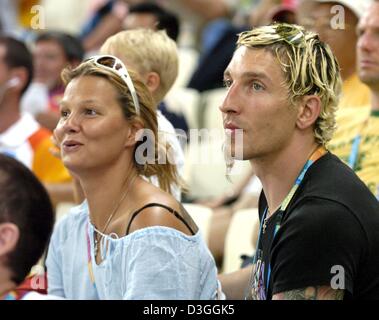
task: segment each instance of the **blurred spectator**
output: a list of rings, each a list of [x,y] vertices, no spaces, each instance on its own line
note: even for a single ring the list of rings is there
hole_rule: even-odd
[[[379,1],[375,1],[362,17],[358,25],[357,61],[358,69],[358,74],[361,80],[370,87],[372,96],[372,100],[371,104],[358,110],[353,107],[342,110],[339,116],[340,124],[330,146],[331,150],[348,164],[366,184],[379,200],[379,40],[377,34],[379,27]]]
[[[124,26],[127,30],[139,28],[145,28],[155,30],[165,30],[168,36],[175,41],[177,40],[180,28],[177,16],[157,4],[151,2],[145,1],[130,7],[129,12],[124,21]],[[175,129],[183,130],[188,135],[188,124],[183,114],[171,111],[168,105],[164,101],[160,101],[158,108],[163,115],[168,119]]]
[[[205,29],[203,37],[202,52],[200,57],[198,66],[195,70],[189,82],[188,87],[195,89],[200,92],[223,87],[223,73],[233,55],[237,38],[237,34],[249,28],[247,25],[236,25],[230,20],[219,20],[209,24]],[[295,22],[295,13],[297,5],[297,0],[285,0],[281,1],[273,0],[263,0],[251,8],[250,23],[253,26],[257,26],[267,24],[274,21],[291,23]]]
[[[160,5],[154,1],[138,0],[140,1],[117,0],[109,0],[104,3],[96,10],[85,24],[82,30],[81,35],[84,47],[86,51],[96,51],[108,37],[124,29],[147,28],[157,30],[161,30],[165,29],[168,35],[176,41],[179,33],[179,21],[176,15],[165,9]]]
[[[53,156],[48,150],[54,146],[50,139],[51,133],[36,122],[30,114],[20,112],[20,99],[30,83],[33,75],[32,56],[24,44],[16,39],[2,35],[0,39],[0,147],[0,153],[4,153],[15,158],[21,162],[34,172],[39,179],[45,184],[54,203],[62,201],[71,201],[73,196],[70,182],[71,178],[61,161]]]
[[[80,36],[83,42],[83,46],[86,52],[98,51],[98,49],[108,37],[122,30],[122,25],[128,11],[128,6],[127,1],[119,0],[108,0],[94,12],[87,22],[85,23]]]
[[[59,119],[59,103],[63,95],[64,89],[60,74],[63,69],[68,65],[74,67],[80,63],[84,55],[83,49],[79,40],[72,36],[61,32],[47,32],[39,35],[36,39],[33,51],[35,74],[31,88],[26,94],[22,102],[22,110],[27,111],[34,115],[39,123],[44,127],[53,130],[56,126]]]
[[[236,9],[242,1],[230,0],[163,0],[159,2],[170,10],[171,10],[178,15],[181,22],[181,28],[182,32],[179,41],[179,46],[198,48],[200,47],[200,42],[202,30],[209,22],[224,18],[231,18],[233,15]]]
[[[299,23],[306,28],[314,31],[320,35],[320,39],[330,45],[340,65],[343,82],[342,96],[339,105],[340,110],[347,107],[360,107],[368,105],[370,101],[370,95],[368,87],[363,84],[359,79],[356,73],[356,52],[355,48],[357,41],[356,27],[359,19],[362,15],[370,0],[351,1],[349,0],[303,0],[300,5],[298,14]],[[341,5],[344,11],[340,11]],[[333,8],[339,10],[333,12]],[[343,23],[343,25],[336,25]]]
[[[147,1],[134,5],[129,8],[129,12],[125,19],[123,23],[124,28],[128,30],[129,29],[146,28],[156,30],[165,30],[168,36],[175,41],[177,41],[180,29],[179,19],[176,15],[165,9],[158,4]]]
[[[4,155],[0,155],[0,234],[0,300],[43,299],[48,297],[29,292],[20,292],[16,287],[21,284],[32,268],[38,261],[41,257],[46,249],[54,224],[54,214],[52,206],[46,191],[34,175],[24,166],[19,162],[11,158]]]

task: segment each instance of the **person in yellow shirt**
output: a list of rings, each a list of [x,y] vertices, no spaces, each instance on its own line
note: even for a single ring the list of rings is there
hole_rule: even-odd
[[[331,46],[333,52],[336,56],[340,66],[343,83],[342,91],[337,114],[343,109],[352,107],[357,108],[364,107],[370,104],[370,91],[368,87],[361,82],[356,72],[356,53],[353,49],[357,42],[356,27],[360,18],[369,4],[370,0],[351,1],[352,0],[311,0],[313,1],[303,0],[298,9],[298,23],[308,29],[314,31],[319,34],[321,40],[325,42]],[[344,20],[343,25],[337,25],[337,23],[342,23],[342,19],[339,19],[338,14],[343,14]]]
[[[351,167],[377,197],[379,196],[379,119],[379,110],[372,109],[368,106],[360,109],[358,113],[356,108],[348,108],[341,112],[337,121],[343,119],[344,124],[337,129],[335,138],[331,142],[329,149]]]
[[[372,97],[372,101],[371,105],[367,105],[358,111],[353,108],[349,108],[342,110],[337,121],[339,126],[329,148],[333,152],[348,164],[366,184],[379,200],[379,39],[377,34],[379,27],[379,1],[376,0],[361,18],[358,27],[357,55],[358,73],[361,81],[368,85],[371,91]]]

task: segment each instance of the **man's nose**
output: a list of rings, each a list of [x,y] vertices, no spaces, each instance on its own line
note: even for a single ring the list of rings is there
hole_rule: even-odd
[[[232,84],[228,89],[227,93],[220,107],[219,108],[222,113],[238,113],[240,112],[240,108],[238,107],[239,95],[238,91],[238,87],[236,84]]]
[[[369,32],[364,32],[359,36],[357,44],[358,51],[366,51],[366,52],[371,50],[372,39],[371,41]]]

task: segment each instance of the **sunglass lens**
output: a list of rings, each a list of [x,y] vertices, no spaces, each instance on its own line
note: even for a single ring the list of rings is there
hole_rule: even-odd
[[[111,57],[102,57],[98,59],[97,62],[98,63],[104,66],[106,66],[112,68],[113,68],[115,63],[115,59]]]

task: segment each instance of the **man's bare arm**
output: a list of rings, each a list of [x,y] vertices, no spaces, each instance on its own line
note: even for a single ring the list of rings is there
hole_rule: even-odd
[[[344,290],[335,290],[328,286],[319,286],[317,287],[309,287],[302,289],[293,290],[285,292],[280,293],[273,295],[273,300],[342,300],[344,296]]]

